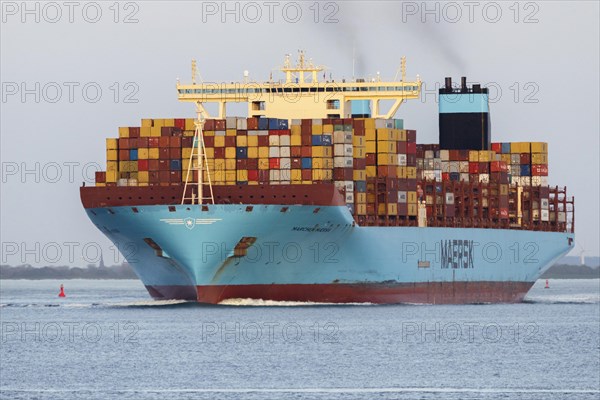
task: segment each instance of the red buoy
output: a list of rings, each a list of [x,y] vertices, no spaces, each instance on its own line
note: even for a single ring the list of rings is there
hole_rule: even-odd
[[[549,281],[547,278],[545,284],[545,289],[549,289]]]
[[[66,297],[65,293],[64,292],[64,287],[62,283],[60,286],[60,292],[58,296],[59,297]]]

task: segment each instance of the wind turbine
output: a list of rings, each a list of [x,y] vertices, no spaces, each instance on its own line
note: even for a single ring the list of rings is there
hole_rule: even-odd
[[[579,248],[581,249],[579,255],[580,261],[580,265],[585,265],[585,244],[583,241],[582,244],[579,244]]]

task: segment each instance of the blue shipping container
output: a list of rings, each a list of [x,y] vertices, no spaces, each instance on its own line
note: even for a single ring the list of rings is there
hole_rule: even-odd
[[[136,149],[131,149],[130,151],[129,158],[131,161],[135,161],[138,160],[138,150]]]
[[[312,158],[302,158],[302,169],[311,169],[312,167]]]

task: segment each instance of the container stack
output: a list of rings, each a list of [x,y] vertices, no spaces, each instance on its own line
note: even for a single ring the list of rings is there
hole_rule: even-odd
[[[541,142],[514,142],[512,143],[493,143],[491,148],[501,155],[501,160],[505,162],[509,167],[510,183],[522,186],[548,186],[548,147],[547,143]]]

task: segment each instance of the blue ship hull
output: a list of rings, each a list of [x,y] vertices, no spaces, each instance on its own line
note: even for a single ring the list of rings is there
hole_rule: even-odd
[[[392,227],[358,227],[346,206],[330,206],[226,205],[220,204],[202,207],[197,205],[118,207],[85,209],[91,220],[119,248],[153,297],[165,299],[186,299],[215,304],[230,298],[251,298],[277,300],[326,302],[419,303],[520,302],[534,282],[557,260],[573,248],[574,234],[566,233],[500,229]]]

